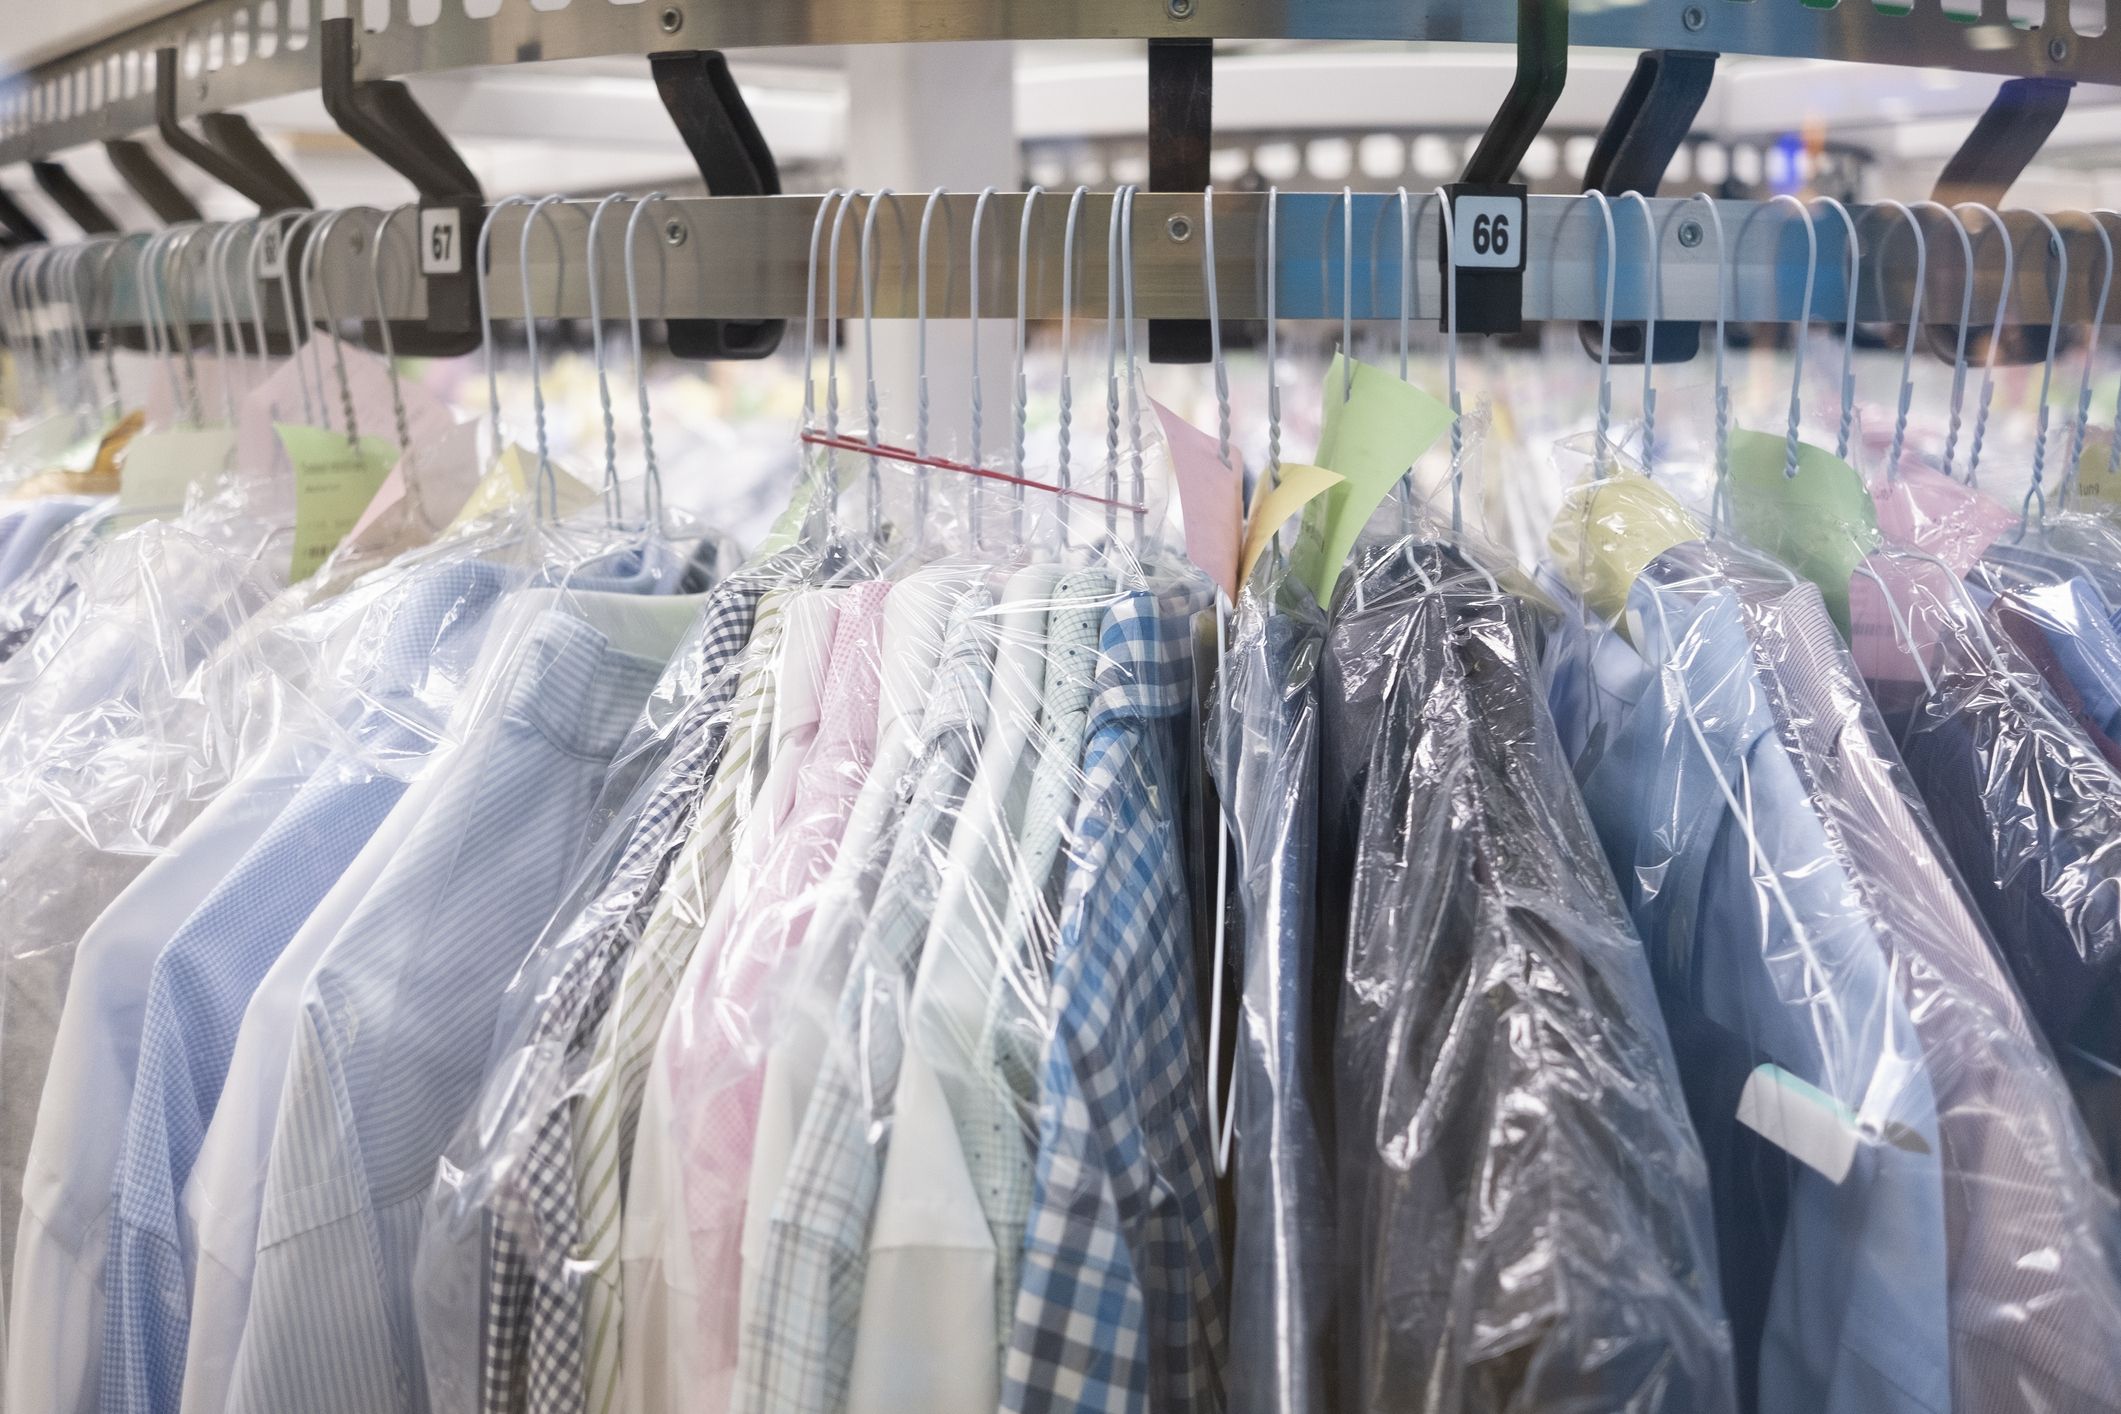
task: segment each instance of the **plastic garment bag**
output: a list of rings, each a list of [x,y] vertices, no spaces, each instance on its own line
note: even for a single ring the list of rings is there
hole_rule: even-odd
[[[1239,600],[1233,639],[1223,659],[1210,755],[1233,840],[1232,881],[1242,982],[1233,1077],[1235,1214],[1232,1268],[1251,1277],[1231,1286],[1229,1407],[1236,1414],[1330,1410],[1333,1207],[1320,1199],[1327,1191],[1326,1074],[1311,1064],[1320,712],[1318,677],[1324,618],[1306,587],[1268,562]]]
[[[1901,568],[1883,554],[1851,581],[1855,620],[1895,625],[1893,653],[1862,651],[1882,635],[1859,637],[1856,661],[1936,827],[2072,1088],[2108,1174],[2121,1158],[2121,989],[2121,773],[2095,742],[2108,741],[2062,674],[2053,686],[2036,666],[2048,637],[2006,597],[1995,602],[1985,623],[1972,617],[1970,602],[1940,575]]]
[[[695,809],[724,755],[739,654],[750,638],[761,598],[797,567],[770,563],[731,577],[711,594],[696,629],[680,647],[603,782],[601,839],[578,871],[577,882],[509,986],[484,1095],[446,1152],[423,1224],[415,1291],[432,1408],[522,1407],[534,1362],[542,1391],[556,1392],[565,1378],[580,1403],[582,1326],[575,1146],[582,1123],[579,1099],[590,1087],[581,1072]]]
[[[180,1398],[192,1280],[199,1253],[181,1199],[195,1171],[252,995],[439,746],[447,713],[476,661],[491,610],[522,572],[465,554],[411,565],[248,640],[239,655],[250,676],[278,697],[269,726],[237,776],[83,935],[32,1154],[18,1280],[26,1336],[10,1365],[11,1404],[72,1408],[77,1387],[91,1404],[125,1409],[175,1409]],[[238,1206],[216,1188],[216,1210]]]
[[[1597,848],[1544,706],[1532,609],[1453,549],[1412,542],[1380,548],[1338,594],[1326,652],[1326,730],[1367,761],[1352,814],[1357,836],[1334,1063],[1344,1403],[1362,1409],[1710,1411],[1735,1407],[1730,1334],[1720,1309],[1707,1177],[1643,956]]]
[[[2095,1410],[2115,1407],[2111,1354],[2121,1330],[2114,1199],[2102,1185],[2068,1092],[1924,811],[1815,587],[1729,544],[1691,540],[1652,556],[1629,588],[1623,620],[1634,640],[1568,620],[1549,689],[1593,818],[1649,952],[1693,1117],[1709,1161],[1726,1308],[1733,1323],[1743,1406],[1773,1414],[1846,1410]]]
[[[21,1178],[76,944],[101,911],[224,785],[240,760],[247,689],[204,695],[195,679],[210,657],[270,596],[272,585],[254,566],[172,526],[145,526],[102,548],[90,561],[66,620],[47,622],[39,636],[54,640],[32,658],[19,654],[4,667],[13,690],[0,699],[0,758],[6,765],[0,800],[0,1104],[0,1264],[11,1277]]]

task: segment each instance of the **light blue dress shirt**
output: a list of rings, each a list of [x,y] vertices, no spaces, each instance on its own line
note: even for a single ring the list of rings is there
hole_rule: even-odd
[[[1738,592],[1704,577],[1660,584],[1655,565],[1630,594],[1629,617],[1653,674],[1629,670],[1607,639],[1594,648],[1579,638],[1551,697],[1593,817],[1652,962],[1694,1120],[1709,1161],[1727,1306],[1738,1348],[1741,1385],[1751,1382],[1761,1414],[1945,1414],[1952,1408],[1946,1214],[1935,1103],[1919,1040],[1862,897],[1830,839],[1780,731],[1777,694],[1803,693],[1758,671]],[[1861,1141],[1839,1183],[1735,1120],[1747,1084],[1851,1112],[1884,1141]]]
[[[474,657],[492,608],[515,575],[487,562],[469,561],[419,569],[378,619],[385,637],[358,693],[348,744],[306,784],[277,821],[173,936],[154,964],[143,1018],[137,1079],[112,1192],[110,1244],[106,1261],[101,1407],[111,1414],[174,1414],[179,1407],[189,1323],[192,1255],[186,1248],[180,1198],[212,1117],[249,998],[287,943],[398,800],[408,784],[402,772],[435,744],[441,723],[420,692],[427,676]]]
[[[479,1091],[502,991],[546,921],[585,842],[582,835],[609,761],[656,682],[663,660],[621,651],[589,624],[558,611],[544,615],[525,637],[510,685],[367,900],[333,943],[307,986],[277,1123],[264,1197],[252,1301],[233,1375],[229,1414],[411,1414],[427,1407],[411,1301],[418,1228],[437,1158]]]

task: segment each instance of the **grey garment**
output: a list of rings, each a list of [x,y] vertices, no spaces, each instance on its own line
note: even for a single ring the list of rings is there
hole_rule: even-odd
[[[1369,1410],[1517,1411],[1589,1408],[1705,1414],[1737,1408],[1731,1337],[1721,1308],[1706,1164],[1690,1124],[1643,949],[1626,917],[1545,708],[1533,628],[1524,606],[1447,551],[1412,545],[1424,574],[1383,556],[1339,599],[1333,650],[1360,641],[1383,692],[1359,814],[1334,1091],[1341,1122],[1337,1177],[1344,1406]]]
[[[1234,852],[1229,883],[1238,916],[1233,941],[1242,976],[1233,1077],[1235,1218],[1232,1270],[1255,1278],[1232,1283],[1227,1391],[1230,1414],[1319,1414],[1336,1407],[1334,1355],[1329,1343],[1332,1306],[1333,1208],[1324,1201],[1328,1168],[1317,1121],[1328,1101],[1328,1078],[1309,1065],[1320,726],[1318,669],[1324,618],[1308,590],[1292,576],[1279,584],[1260,576],[1239,602],[1234,639],[1223,658],[1210,753]]]
[[[527,953],[585,847],[584,830],[609,761],[657,679],[661,662],[620,651],[589,625],[557,612],[542,616],[525,637],[506,693],[457,758],[403,848],[329,948],[307,986],[279,1112],[263,1200],[254,1294],[232,1381],[230,1410],[414,1414],[428,1405],[413,1317],[414,1256],[421,1213],[438,1157],[479,1092],[505,983]]]

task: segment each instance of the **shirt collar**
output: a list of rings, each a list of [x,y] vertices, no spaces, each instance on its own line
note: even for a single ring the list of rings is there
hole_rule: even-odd
[[[1192,691],[1192,611],[1196,596],[1184,591],[1164,596],[1137,589],[1123,593],[1106,613],[1101,635],[1100,654],[1090,721],[1092,733],[1125,719],[1146,720],[1180,716],[1189,710]]]

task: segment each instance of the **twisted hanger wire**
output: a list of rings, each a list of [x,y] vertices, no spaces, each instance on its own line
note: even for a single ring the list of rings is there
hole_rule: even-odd
[[[530,247],[532,232],[541,217],[550,222],[548,207],[567,198],[556,194],[537,198],[526,215],[519,236],[519,261],[536,442],[538,482],[535,505],[538,514],[547,524],[558,520],[558,489],[556,476],[551,466],[546,411],[539,357],[539,343],[531,277]],[[557,309],[564,278],[564,247],[554,227],[555,243],[562,265],[555,279],[555,305]]]
[[[635,236],[642,217],[655,204],[667,200],[666,193],[659,188],[643,197],[630,213],[624,235],[624,273],[628,310],[628,317],[644,463],[643,489],[645,525],[659,530],[663,523],[663,494],[660,468],[656,457],[648,385],[648,376],[642,336]]]
[[[1785,443],[1785,477],[1795,479],[1800,463],[1800,434],[1802,407],[1802,377],[1816,285],[1818,257],[1818,236],[1812,213],[1806,204],[1791,194],[1781,193],[1771,199],[1771,203],[1787,203],[1796,211],[1803,222],[1807,245],[1806,271],[1799,316],[1794,326],[1792,375]]]
[[[1719,210],[1713,198],[1703,191],[1691,199],[1703,205],[1715,240],[1717,283],[1717,311],[1714,323],[1713,376],[1715,488],[1711,501],[1711,532],[1720,529],[1724,501],[1728,488],[1729,463],[1730,395],[1726,374],[1725,327],[1728,309],[1727,247]]]
[[[631,199],[628,193],[613,192],[598,200],[591,213],[585,245],[586,274],[592,343],[592,356],[602,423],[604,455],[604,495],[608,526],[616,528],[621,514],[618,484],[616,419],[609,381],[601,293],[602,275],[601,252],[602,223],[612,204]]]
[[[1655,363],[1655,334],[1661,300],[1661,244],[1660,233],[1649,201],[1638,191],[1630,190],[1621,194],[1620,201],[1633,200],[1639,207],[1646,233],[1648,254],[1647,317],[1644,325],[1643,370],[1641,402],[1642,414],[1642,461],[1645,475],[1654,475],[1656,442],[1655,429],[1655,394],[1653,374]]]
[[[1860,278],[1861,256],[1860,240],[1854,220],[1843,204],[1835,198],[1823,196],[1814,199],[1834,211],[1843,224],[1847,245],[1847,265],[1845,281],[1845,310],[1839,395],[1840,401],[1835,455],[1837,459],[1846,460],[1852,435],[1855,412],[1855,377],[1853,369],[1853,355],[1856,320],[1857,289]]]
[[[1962,258],[1963,281],[1954,350],[1952,386],[1949,396],[1947,432],[1941,467],[1945,477],[1952,478],[1958,440],[1963,426],[1963,402],[1968,367],[1966,355],[1976,274],[1974,245],[1965,223],[1953,209],[1933,200],[1920,200],[1911,204],[1913,209],[1934,209],[1948,220],[1959,242]]]
[[[879,190],[866,208],[861,236],[859,275],[862,289],[866,440],[872,448],[880,443],[880,409],[874,342],[875,277],[873,271],[873,251],[876,220],[884,202],[890,199],[895,216],[898,210],[895,191],[887,186]],[[881,475],[878,459],[872,454],[868,459],[868,501],[869,535],[872,543],[880,543],[882,536]]]
[[[492,302],[489,285],[492,270],[491,257],[491,240],[500,212],[510,207],[531,205],[532,199],[525,195],[510,195],[496,202],[480,227],[476,249],[482,354],[488,392],[491,433],[491,455],[498,456],[504,448],[500,397],[498,388],[496,346],[492,328]]]
[[[1023,542],[1026,490],[1021,481],[1024,468],[1028,411],[1028,389],[1025,368],[1026,358],[1030,239],[1036,202],[1046,189],[1035,183],[1027,192],[1020,212],[1018,252],[1016,269],[1017,297],[1015,324],[1012,468],[1019,481],[1013,488],[1012,523],[1015,544]]]
[[[1072,193],[1066,215],[1062,269],[1060,340],[1058,456],[1057,483],[1065,493],[1071,486],[1070,440],[1072,425],[1072,385],[1070,367],[1070,329],[1075,286],[1080,249],[1078,245],[1078,224],[1082,203],[1090,188],[1079,184]],[[1067,543],[1069,516],[1067,502],[1063,497],[1060,531],[1063,545]]]
[[[1994,392],[1994,368],[2015,276],[2015,255],[2013,239],[1998,212],[1980,203],[1958,203],[1955,211],[1973,209],[1983,213],[2002,242],[2004,250],[2003,278],[1984,360],[1982,382],[1977,400],[1975,420],[1970,442],[1967,481],[1968,486],[1976,486],[1978,469]]]
[[[1907,335],[1903,345],[1899,391],[1897,400],[1894,429],[1887,462],[1888,484],[1897,482],[1913,394],[1912,369],[1926,287],[1926,237],[1920,222],[1908,206],[1894,200],[1883,200],[1875,204],[1897,211],[1912,233],[1916,246],[1916,264]]]
[[[2058,507],[2065,509],[2077,483],[2078,468],[2087,434],[2091,403],[2092,376],[2114,276],[2115,253],[2112,239],[2100,217],[2103,212],[2079,211],[2089,224],[2099,240],[2103,256],[2103,271],[2093,314],[2087,329],[2086,349],[2081,372],[2076,415],[2072,425],[2067,458],[2058,493]]]
[[[1592,189],[1582,195],[1597,202],[1603,224],[1604,238],[1603,252],[1604,286],[1601,304],[1601,331],[1594,439],[1594,474],[1605,475],[1612,399],[1610,358],[1612,325],[1617,273],[1617,236],[1609,200],[1604,193]]]
[[[2049,396],[2059,344],[2062,316],[2067,293],[2069,261],[2066,243],[2054,222],[2043,213],[2033,211],[2033,216],[2047,231],[2057,270],[2048,330],[2047,348],[2042,364],[2031,481],[2021,505],[2021,518],[2017,538],[2022,540],[2029,527],[2036,502],[2043,522],[2045,514],[2044,467],[2050,420]]]

